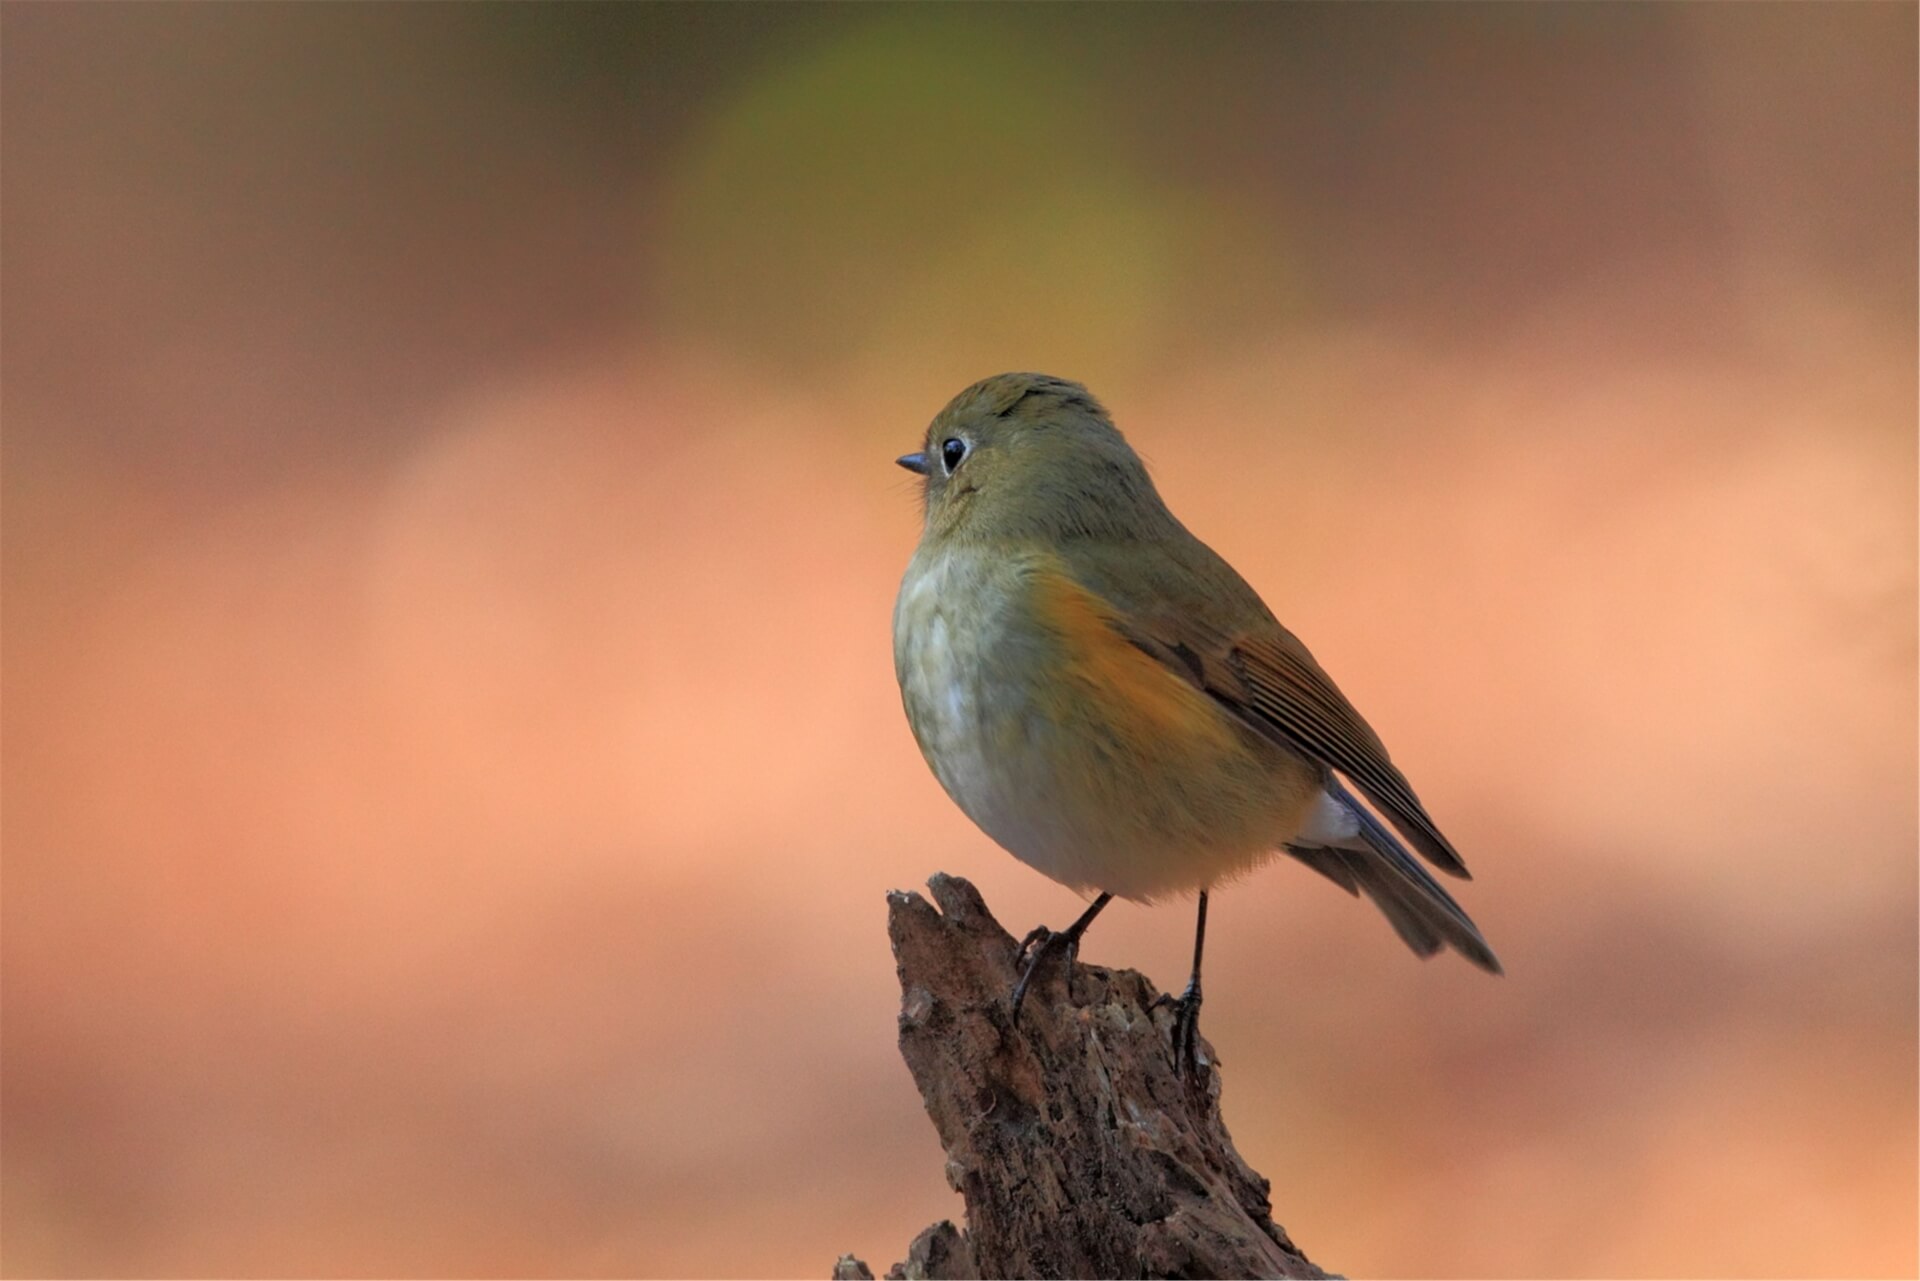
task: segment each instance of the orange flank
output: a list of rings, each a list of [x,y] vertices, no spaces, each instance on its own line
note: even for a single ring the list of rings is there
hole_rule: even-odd
[[[1137,718],[1142,724],[1130,729],[1122,741],[1163,744],[1185,740],[1194,748],[1205,746],[1217,755],[1242,755],[1249,751],[1248,740],[1203,692],[1126,639],[1119,627],[1120,615],[1109,603],[1058,568],[1046,568],[1031,576],[1037,616],[1064,642],[1067,679],[1082,681],[1099,693],[1091,705]]]

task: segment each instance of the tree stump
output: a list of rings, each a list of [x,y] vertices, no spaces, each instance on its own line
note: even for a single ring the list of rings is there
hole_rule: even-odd
[[[1014,1028],[1009,1015],[1018,944],[995,920],[970,882],[941,874],[929,881],[934,904],[915,892],[889,894],[889,930],[903,995],[899,1045],[946,1151],[948,1181],[966,1200],[967,1231],[942,1222],[922,1232],[890,1278],[1060,1277],[1326,1277],[1272,1220],[1267,1182],[1241,1160],[1220,1118],[1220,1073],[1210,1044],[1200,1041],[1201,1080],[1190,1085],[1176,1074],[1172,1048],[1173,1003],[1136,971],[1081,964],[1062,975],[1057,957],[1044,962]],[[872,1276],[861,1261],[845,1255],[834,1268],[835,1277]]]

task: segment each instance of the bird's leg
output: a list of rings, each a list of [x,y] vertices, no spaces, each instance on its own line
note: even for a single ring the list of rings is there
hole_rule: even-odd
[[[1112,899],[1112,894],[1102,892],[1087,910],[1064,932],[1055,932],[1044,926],[1038,926],[1027,935],[1016,958],[1016,962],[1025,961],[1025,968],[1011,995],[1013,1022],[1017,1025],[1020,1009],[1031,981],[1048,952],[1056,948],[1063,948],[1066,953],[1067,973],[1069,984],[1080,939],[1097,915]]]
[[[1197,1052],[1197,1021],[1202,1002],[1201,967],[1206,925],[1208,893],[1204,890],[1199,893],[1193,967],[1189,983],[1181,997],[1175,1002],[1174,1053],[1176,1070],[1181,1077],[1194,1084],[1200,1080]]]

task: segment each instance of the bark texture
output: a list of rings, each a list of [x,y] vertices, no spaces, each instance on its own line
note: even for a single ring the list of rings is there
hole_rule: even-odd
[[[1241,1160],[1219,1116],[1220,1076],[1210,1045],[1201,1040],[1202,1082],[1191,1086],[1176,1075],[1172,1049],[1173,1004],[1135,971],[1076,964],[1069,978],[1055,957],[1042,965],[1015,1029],[1008,1009],[1019,944],[995,920],[970,882],[939,874],[930,883],[933,903],[915,892],[889,895],[889,929],[903,995],[899,1044],[946,1151],[948,1180],[967,1202],[967,1231],[942,1222],[921,1233],[890,1278],[1064,1277],[1325,1277],[1272,1219],[1267,1182]],[[859,1276],[866,1266],[846,1255],[834,1275]]]

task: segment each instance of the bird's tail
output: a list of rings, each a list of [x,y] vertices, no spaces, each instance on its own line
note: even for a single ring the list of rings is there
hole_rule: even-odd
[[[1333,777],[1328,776],[1322,805],[1331,810],[1286,848],[1289,854],[1354,894],[1363,893],[1378,906],[1403,940],[1423,958],[1448,945],[1475,965],[1495,975],[1504,972],[1498,960],[1466,913],[1417,861],[1400,840]]]

